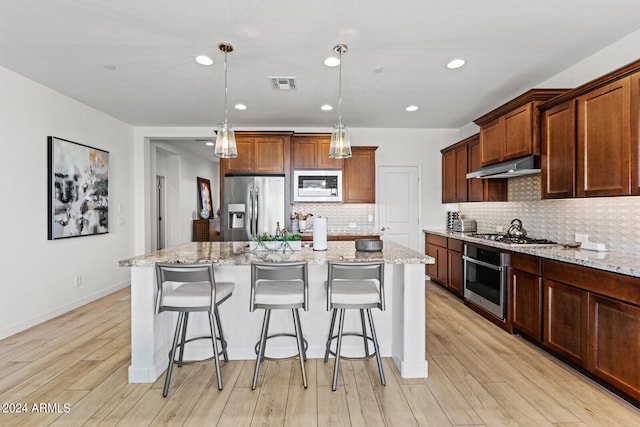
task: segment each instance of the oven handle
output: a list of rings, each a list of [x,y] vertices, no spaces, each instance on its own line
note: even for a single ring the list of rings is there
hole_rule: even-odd
[[[500,272],[504,270],[504,266],[498,266],[485,262],[463,255],[462,257],[465,261],[492,269]]]

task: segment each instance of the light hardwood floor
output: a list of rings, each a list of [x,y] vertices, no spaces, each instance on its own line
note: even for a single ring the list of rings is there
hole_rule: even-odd
[[[384,359],[387,387],[380,386],[375,360],[343,362],[338,392],[331,391],[333,361],[326,365],[320,360],[312,359],[307,362],[308,390],[302,388],[299,367],[294,360],[266,361],[257,390],[250,391],[254,361],[233,361],[222,366],[224,391],[217,391],[212,361],[189,364],[175,370],[169,398],[162,398],[162,377],[153,384],[127,384],[127,373],[130,355],[129,338],[129,289],[123,290],[0,342],[0,401],[3,405],[0,426],[22,425],[29,426],[49,425],[72,426],[112,425],[135,426],[153,425],[222,426],[264,425],[291,426],[369,426],[386,425],[409,426],[515,425],[544,426],[640,426],[640,411],[557,361],[523,339],[507,334],[462,305],[460,301],[436,285],[427,283],[427,344],[429,367],[429,379],[402,379],[391,361]],[[26,412],[14,414],[3,412],[17,409],[16,405],[26,404]]]

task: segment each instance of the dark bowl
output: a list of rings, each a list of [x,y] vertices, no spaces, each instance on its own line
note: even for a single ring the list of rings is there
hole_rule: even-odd
[[[383,241],[378,239],[355,239],[355,245],[356,251],[371,252],[377,252],[382,251],[383,247]]]

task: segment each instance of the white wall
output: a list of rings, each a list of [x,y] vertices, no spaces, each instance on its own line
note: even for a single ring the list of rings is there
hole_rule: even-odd
[[[127,285],[129,274],[128,269],[118,267],[118,261],[131,251],[133,227],[132,156],[133,128],[100,112],[0,67],[0,127],[2,131],[3,163],[0,173],[2,180],[2,205],[0,209],[2,279],[2,297],[0,301],[0,338],[6,337]],[[99,148],[110,152],[109,185],[109,218],[110,230],[109,234],[47,241],[47,139],[50,135]],[[82,287],[75,288],[74,281],[76,276],[82,276]],[[120,216],[125,224],[118,224]]]

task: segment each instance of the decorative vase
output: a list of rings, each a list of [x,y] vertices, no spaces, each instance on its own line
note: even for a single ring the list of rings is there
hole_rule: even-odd
[[[207,209],[201,209],[200,214],[201,219],[208,219],[210,215],[209,210]]]

